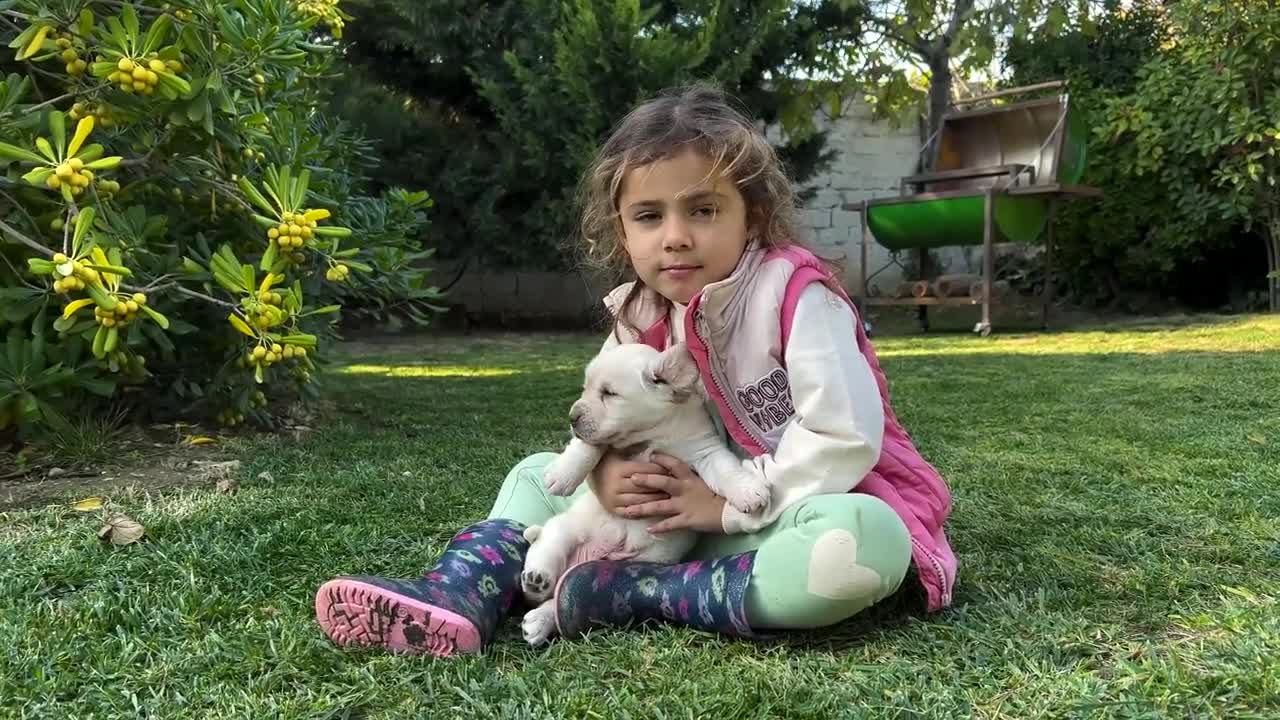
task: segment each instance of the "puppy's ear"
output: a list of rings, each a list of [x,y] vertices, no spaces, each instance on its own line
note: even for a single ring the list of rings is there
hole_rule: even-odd
[[[699,382],[699,373],[695,361],[684,343],[679,343],[672,346],[653,359],[645,371],[645,382],[657,387],[670,387],[675,394],[682,396],[691,393]]]

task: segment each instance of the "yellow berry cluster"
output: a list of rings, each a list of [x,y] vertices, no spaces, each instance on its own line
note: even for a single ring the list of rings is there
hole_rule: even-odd
[[[219,423],[225,426],[230,427],[243,423],[244,419],[243,414],[239,413],[232,409],[225,409],[217,417]]]
[[[84,74],[88,67],[88,63],[80,57],[79,52],[74,45],[71,34],[61,33],[56,41],[56,45],[60,52],[59,56],[64,63],[66,72],[72,76],[79,76]]]
[[[247,367],[258,366],[267,367],[284,360],[305,358],[306,354],[305,348],[289,345],[284,347],[278,343],[274,343],[269,346],[262,344],[256,346],[241,359],[241,365]]]
[[[312,237],[313,231],[317,224],[316,220],[309,220],[301,213],[285,212],[282,217],[283,222],[275,228],[268,229],[267,233],[268,241],[278,243],[279,247],[285,250],[302,248],[307,240]]]
[[[125,57],[120,59],[117,63],[117,70],[108,76],[108,80],[118,85],[121,91],[132,94],[138,94],[148,96],[153,94],[159,81],[158,72],[168,69],[173,72],[180,72],[182,68],[181,62],[175,60],[163,61],[154,56],[148,59],[134,59]]]
[[[108,106],[86,102],[75,102],[71,108],[68,114],[71,119],[77,121],[85,117],[94,116],[95,126],[110,128],[116,124],[116,120]]]
[[[280,307],[283,301],[281,293],[264,291],[258,294],[256,305],[252,304],[248,309],[249,318],[253,325],[264,330],[279,324],[285,320],[287,313]]]
[[[74,157],[58,165],[54,173],[47,178],[46,184],[49,189],[58,190],[65,184],[70,187],[72,195],[78,196],[90,185],[94,177],[93,173],[85,167],[83,160]]]
[[[84,290],[87,284],[97,282],[99,278],[97,271],[84,265],[75,259],[72,263],[72,274],[54,281],[53,286],[54,292],[61,294],[69,294],[75,291]],[[70,260],[64,253],[56,253],[52,259],[55,265],[62,265]]]
[[[250,147],[245,147],[242,152],[243,156],[247,159],[255,160],[262,163],[265,159],[265,155],[261,150],[256,151]]]
[[[343,282],[349,277],[350,267],[343,263],[339,263],[330,267],[326,272],[326,279],[332,282]]]
[[[277,292],[264,292],[259,293],[257,297],[259,302],[268,305],[280,306],[283,300],[282,295]]]
[[[108,328],[115,327],[123,328],[134,320],[141,307],[146,305],[146,296],[142,293],[135,293],[132,297],[126,300],[122,297],[117,301],[114,311],[105,310],[99,306],[95,306],[95,318],[98,324]]]

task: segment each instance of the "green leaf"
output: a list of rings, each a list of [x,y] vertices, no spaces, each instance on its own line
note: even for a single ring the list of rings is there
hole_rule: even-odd
[[[283,344],[299,346],[310,348],[316,347],[317,343],[317,339],[315,335],[309,334],[295,334],[280,337],[280,342]]]
[[[372,272],[373,268],[366,264],[350,260],[347,260],[345,263],[354,269],[362,271],[367,273]]]
[[[101,272],[111,273],[125,277],[132,277],[132,271],[125,267],[113,265],[106,265],[86,264],[85,266]]]
[[[52,163],[57,162],[57,155],[47,139],[41,136],[35,139],[36,146],[40,153],[45,156],[47,162]]]
[[[261,384],[265,382],[263,366],[259,364],[260,365],[255,365],[255,371],[254,375],[256,383]]]
[[[125,4],[121,15],[121,19],[129,40],[136,40],[140,32],[139,20],[136,11],[131,3]],[[133,46],[135,43],[131,42],[127,44]]]
[[[148,305],[139,308],[148,315],[161,329],[168,329],[170,324],[168,319],[163,315]]]
[[[67,138],[66,135],[65,116],[61,111],[55,110],[49,112],[49,127],[53,143],[57,151],[57,157],[61,159],[65,154]]]
[[[43,164],[47,161],[34,152],[18,146],[5,143],[0,143],[0,158],[11,160],[20,160]],[[53,159],[49,158],[50,162]]]
[[[343,227],[325,227],[321,226],[314,229],[312,234],[320,236],[342,238],[346,238],[352,236],[352,229]]]
[[[84,147],[77,155],[86,164],[97,160],[102,157],[105,148],[100,144],[95,143]]]
[[[268,246],[261,259],[259,267],[263,272],[271,272],[274,264],[277,258],[277,244],[272,241]]]
[[[293,185],[291,174],[291,166],[286,165],[279,170],[277,189],[281,198],[285,199],[287,204],[284,209],[292,211],[296,208],[296,204],[292,203]]]
[[[33,273],[41,275],[50,274],[54,271],[55,265],[52,261],[39,258],[28,258],[28,263],[29,267]]]
[[[105,346],[108,330],[105,326],[99,325],[94,337],[92,348],[93,355],[101,360],[106,355]]]
[[[162,14],[152,23],[148,31],[140,53],[142,55],[147,55],[160,46],[163,42],[172,24],[171,17],[167,14]]]
[[[278,210],[272,207],[266,199],[248,178],[242,176],[238,181],[238,186],[247,198],[266,213],[275,214]],[[262,218],[270,222],[270,226],[274,226],[278,221],[267,218]],[[254,219],[260,221],[261,216],[255,214]]]
[[[40,167],[29,172],[22,177],[24,181],[32,185],[39,187],[44,187],[47,180],[54,172],[53,168],[44,167]]]
[[[303,207],[306,193],[309,184],[310,174],[309,169],[304,168],[299,174],[295,181],[293,190],[292,201],[294,207],[299,208]]]
[[[80,36],[87,40],[91,37],[94,26],[94,14],[90,8],[84,8],[79,15],[79,20],[78,31]]]
[[[96,304],[104,310],[113,311],[117,305],[117,301],[99,285],[95,284],[88,284],[86,287],[87,294],[93,299]]]
[[[113,326],[107,329],[106,337],[103,344],[103,349],[104,353],[110,353],[115,351],[119,337],[118,327]]]
[[[300,314],[299,317],[304,317],[314,315],[329,314],[337,312],[341,309],[341,305],[329,305]]]
[[[73,247],[78,247],[85,235],[91,227],[95,217],[96,211],[94,207],[90,206],[80,210],[75,220],[75,226],[72,241]]]

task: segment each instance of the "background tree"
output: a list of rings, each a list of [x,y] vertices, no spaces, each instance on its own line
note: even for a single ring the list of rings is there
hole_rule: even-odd
[[[445,179],[434,189],[442,255],[478,257],[491,264],[536,267],[563,267],[567,257],[558,249],[573,223],[572,195],[591,150],[626,109],[664,87],[702,78],[716,79],[765,122],[784,128],[779,148],[802,184],[835,156],[812,123],[816,107],[830,107],[832,83],[796,79],[830,72],[860,35],[859,10],[828,2],[798,5],[788,0],[695,0],[656,2],[609,0],[456,2],[452,0],[359,0],[350,4],[350,13],[362,19],[346,33],[346,54],[360,76],[392,90],[391,94],[358,82],[339,104],[384,146],[388,182],[402,182],[426,171]]]
[[[1065,207],[1059,217],[1060,256],[1068,284],[1079,298],[1138,308],[1147,298],[1217,308],[1229,302],[1242,310],[1254,303],[1268,304],[1266,281],[1258,270],[1274,247],[1274,233],[1267,233],[1273,198],[1271,181],[1275,124],[1266,72],[1253,73],[1271,61],[1268,32],[1274,32],[1276,18],[1268,3],[1220,4],[1180,4],[1171,11],[1159,0],[1130,3],[1108,2],[1089,24],[1074,23],[1070,30],[1055,37],[1034,36],[1012,43],[1005,58],[1012,84],[1024,84],[1061,76],[1071,79],[1073,106],[1090,120],[1089,164],[1084,182],[1104,188],[1105,196],[1085,207]]]
[[[955,80],[990,75],[999,50],[1012,39],[1023,37],[1034,30],[1051,37],[1065,27],[1073,16],[1087,19],[1088,2],[1074,4],[1068,0],[841,0],[841,6],[859,11],[869,32],[862,43],[848,45],[850,53],[844,60],[843,85],[866,92],[884,112],[894,116],[923,102],[921,113],[925,119],[925,138],[929,141],[921,153],[921,169],[931,168],[936,134],[949,103],[953,100]]]

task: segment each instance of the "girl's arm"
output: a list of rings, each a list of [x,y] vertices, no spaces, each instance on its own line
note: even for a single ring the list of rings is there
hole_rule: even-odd
[[[844,300],[821,284],[813,283],[802,292],[796,310],[785,358],[795,414],[783,432],[776,451],[750,460],[771,486],[771,499],[763,510],[744,514],[726,503],[721,517],[725,534],[754,532],[774,522],[790,505],[811,495],[849,492],[878,463],[884,431],[883,405],[877,382],[856,341],[854,312]]]

